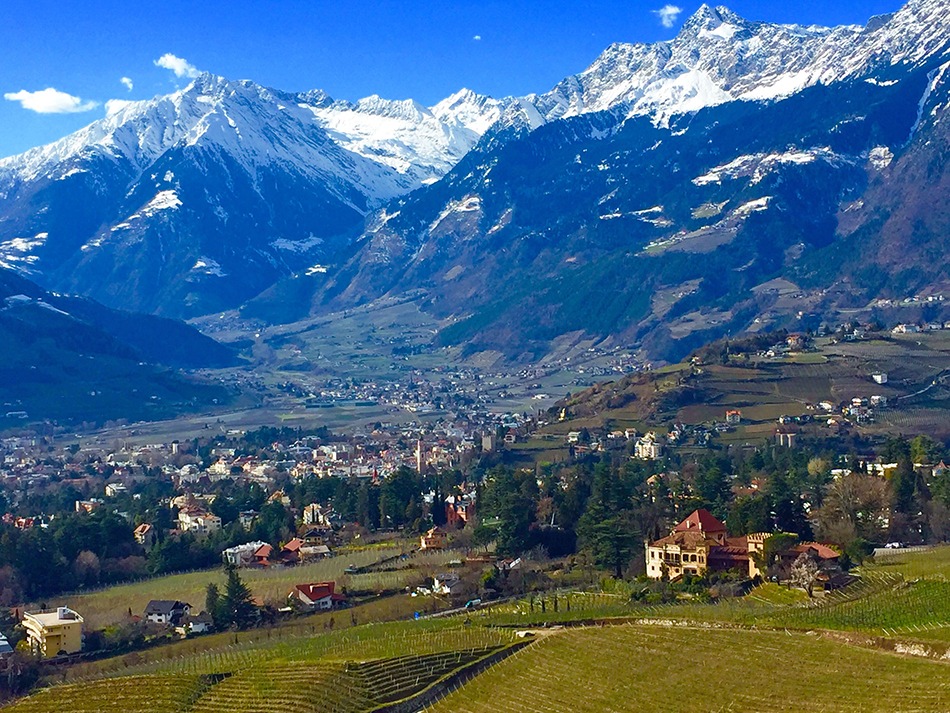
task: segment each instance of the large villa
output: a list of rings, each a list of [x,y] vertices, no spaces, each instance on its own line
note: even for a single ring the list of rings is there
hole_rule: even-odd
[[[774,533],[761,532],[735,537],[730,537],[724,524],[705,509],[697,509],[674,527],[669,536],[646,544],[646,569],[648,577],[659,580],[666,576],[673,582],[685,575],[703,576],[708,571],[739,571],[751,578],[761,575],[754,554],[763,552],[765,540]],[[839,553],[827,545],[812,542],[796,544],[778,555],[781,562],[787,565],[803,554],[808,554],[821,564],[823,570],[837,569]]]

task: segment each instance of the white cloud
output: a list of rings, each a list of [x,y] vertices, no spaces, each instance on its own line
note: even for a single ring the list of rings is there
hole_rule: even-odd
[[[200,74],[200,70],[186,60],[167,52],[158,59],[154,61],[154,65],[170,70],[178,77],[182,77],[195,78]]]
[[[84,101],[80,98],[52,88],[47,88],[42,90],[31,92],[23,90],[13,93],[7,93],[3,95],[6,100],[19,102],[23,108],[39,113],[46,114],[78,113],[88,111],[98,106],[98,102],[92,101]]]
[[[481,35],[475,35],[472,40],[479,41],[483,38],[482,37]]]
[[[653,14],[657,15],[662,25],[667,28],[672,28],[680,15],[684,11],[679,7],[671,4],[667,4],[658,10],[653,10]]]
[[[125,86],[129,90],[127,91],[132,91],[133,87],[133,82],[131,78],[124,76],[119,79],[121,84]]]

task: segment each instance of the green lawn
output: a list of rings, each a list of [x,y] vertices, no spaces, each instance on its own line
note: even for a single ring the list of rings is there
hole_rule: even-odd
[[[89,628],[100,628],[122,621],[127,617],[129,609],[140,616],[151,599],[182,600],[199,609],[203,609],[207,584],[215,583],[222,587],[226,578],[222,568],[207,570],[166,576],[108,588],[91,593],[54,598],[47,602],[49,606],[68,605],[83,615]],[[241,570],[241,577],[250,587],[254,595],[264,599],[282,603],[295,584],[316,581],[345,581],[344,569],[350,565],[367,566],[387,556],[400,553],[401,549],[389,548],[356,551],[349,553],[344,552],[335,557],[292,568],[261,570]]]

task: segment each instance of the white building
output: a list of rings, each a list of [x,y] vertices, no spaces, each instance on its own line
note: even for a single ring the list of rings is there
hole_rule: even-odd
[[[661,457],[662,453],[662,444],[658,442],[656,433],[651,431],[641,438],[637,440],[634,450],[635,457],[642,460],[655,460]]]
[[[125,494],[127,490],[126,486],[122,483],[110,483],[105,486],[105,495],[108,497],[116,497],[120,495]]]
[[[254,553],[268,543],[260,541],[255,541],[229,548],[222,551],[222,558],[226,564],[230,564],[236,567],[240,567],[247,566],[254,561]]]
[[[215,532],[221,529],[222,523],[220,517],[199,508],[184,508],[179,513],[178,517],[179,529],[183,532],[194,532],[198,534],[207,534]]]

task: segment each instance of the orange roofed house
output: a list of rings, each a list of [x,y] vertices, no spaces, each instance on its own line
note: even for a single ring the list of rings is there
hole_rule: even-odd
[[[686,574],[702,576],[709,570],[717,571],[738,569],[753,577],[760,574],[751,553],[762,551],[764,541],[770,533],[756,533],[739,537],[728,537],[725,525],[705,509],[698,509],[674,527],[670,535],[659,540],[646,543],[646,566],[647,576],[653,579],[660,579],[666,574],[670,580],[675,580]]]

